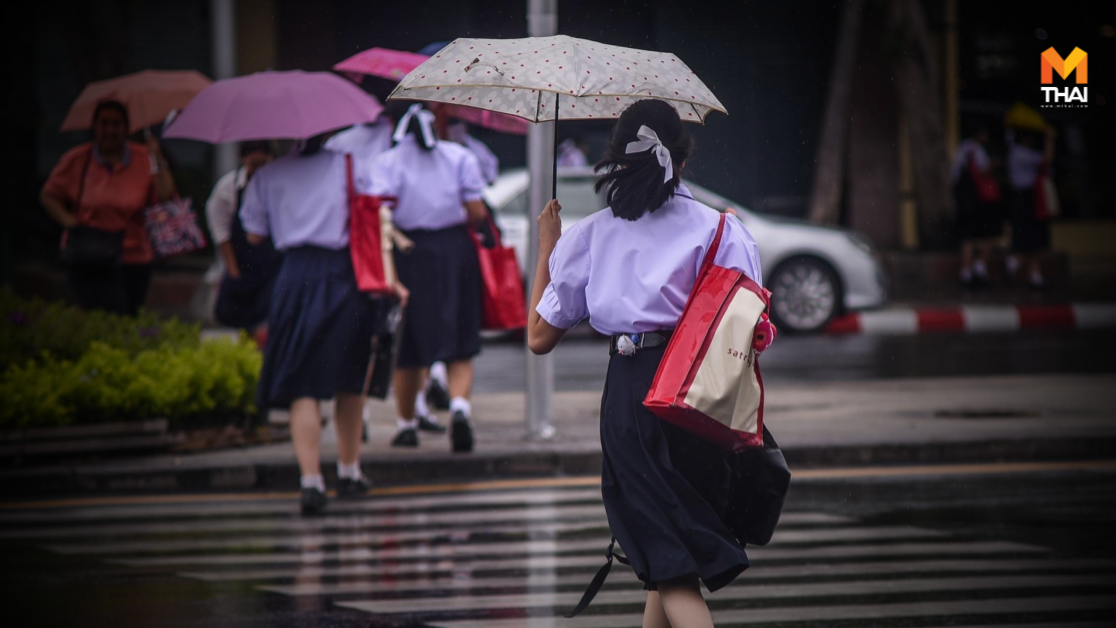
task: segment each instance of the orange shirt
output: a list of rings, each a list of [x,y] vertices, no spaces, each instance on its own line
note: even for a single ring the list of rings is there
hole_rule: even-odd
[[[82,225],[109,231],[124,231],[122,263],[131,264],[150,263],[153,258],[153,251],[143,224],[143,209],[154,203],[154,179],[150,171],[149,152],[142,144],[129,141],[125,159],[113,167],[98,159],[90,142],[73,148],[62,156],[49,176],[43,189],[50,195],[70,205]],[[86,173],[78,207],[72,208],[78,196],[83,168]]]

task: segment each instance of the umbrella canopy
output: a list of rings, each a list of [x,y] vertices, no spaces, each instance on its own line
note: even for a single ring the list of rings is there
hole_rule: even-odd
[[[214,143],[267,139],[302,139],[358,123],[375,121],[384,108],[378,101],[350,82],[334,74],[326,72],[272,71],[217,81],[198,95],[167,128],[163,137],[193,139]]]
[[[86,86],[72,105],[59,131],[85,130],[91,127],[94,110],[99,103],[108,100],[120,101],[128,109],[130,125],[129,132],[135,132],[163,122],[172,110],[183,108],[200,92],[212,83],[210,79],[195,71],[164,71],[147,70],[103,81],[93,82]]]
[[[509,114],[534,122],[562,119],[614,119],[633,101],[651,98],[667,101],[677,109],[682,120],[701,123],[712,110],[728,113],[708,88],[686,65],[673,54],[618,47],[561,35],[550,37],[502,40],[490,39],[457,39],[408,74],[388,99],[421,100],[473,107]]]
[[[365,74],[391,80],[397,82],[429,58],[430,55],[382,48],[372,48],[348,58],[333,66],[334,70],[343,73],[351,78]],[[525,135],[527,131],[527,123],[518,118],[494,112],[459,106],[446,106],[445,115],[488,129],[503,133]],[[445,47],[443,41],[438,49]]]

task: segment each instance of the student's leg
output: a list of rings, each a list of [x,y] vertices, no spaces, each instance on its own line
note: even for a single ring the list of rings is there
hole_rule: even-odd
[[[306,397],[297,399],[290,406],[290,428],[294,449],[302,477],[321,475],[320,460],[321,418],[318,405],[318,400]]]
[[[457,398],[469,399],[473,385],[474,373],[473,365],[471,360],[462,360],[451,362],[447,365],[449,390],[451,400]]]
[[[642,626],[644,628],[671,628],[671,625],[664,611],[659,595],[657,591],[648,591]]]
[[[662,606],[672,628],[713,628],[713,623],[709,609],[700,591],[698,579],[694,576],[690,576],[657,584]]]
[[[960,252],[960,277],[962,281],[967,282],[971,280],[972,276],[973,251],[974,247],[972,240],[965,240],[961,243]]]
[[[409,420],[415,418],[415,397],[422,384],[424,368],[400,367],[395,370],[393,377],[393,383],[398,415],[400,419]]]
[[[340,464],[345,465],[359,464],[362,428],[363,397],[357,394],[339,393],[336,399],[336,414],[335,423],[338,439],[338,457]]]
[[[449,392],[451,397],[450,404],[450,411],[453,416],[450,433],[452,451],[458,453],[465,453],[473,451],[475,442],[473,430],[471,423],[471,404],[469,400],[473,381],[473,366],[471,360],[461,360],[448,363]]]

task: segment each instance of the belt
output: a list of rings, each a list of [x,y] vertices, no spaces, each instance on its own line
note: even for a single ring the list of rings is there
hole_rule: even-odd
[[[609,352],[610,356],[618,354],[631,355],[640,349],[647,348],[652,348],[666,343],[671,337],[673,330],[662,330],[655,332],[649,332],[626,334],[617,334],[610,337]]]

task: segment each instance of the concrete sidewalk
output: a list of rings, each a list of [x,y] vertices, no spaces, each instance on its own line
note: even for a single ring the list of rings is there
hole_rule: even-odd
[[[793,468],[817,468],[861,465],[1013,460],[1099,459],[1116,457],[1116,374],[1064,376],[1007,376],[769,385],[766,390],[766,420]],[[380,402],[371,403],[373,429],[361,459],[367,475],[378,483],[473,480],[494,477],[599,474],[601,456],[598,436],[599,392],[560,392],[555,394],[556,438],[547,442],[528,442],[523,439],[523,393],[479,394],[474,400],[478,439],[476,453],[451,455],[447,437],[425,435],[418,450],[397,450],[388,445],[394,430],[394,407]],[[0,470],[0,486],[6,496],[38,496],[99,491],[234,490],[292,490],[297,487],[298,470],[289,443],[183,455],[153,455],[85,464],[61,464]],[[334,432],[328,428],[323,438],[323,458],[327,482],[332,480],[336,452]]]

